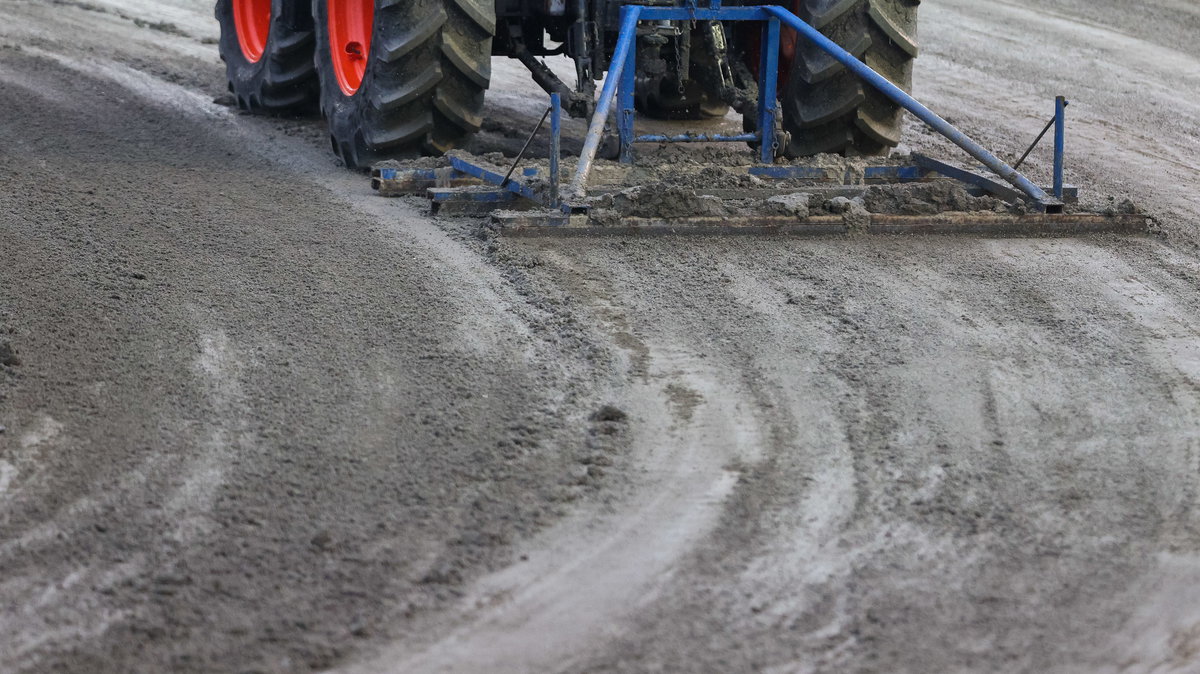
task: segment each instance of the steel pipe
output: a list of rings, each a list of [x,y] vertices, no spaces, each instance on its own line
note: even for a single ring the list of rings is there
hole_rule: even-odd
[[[550,206],[557,209],[560,205],[559,198],[561,139],[561,119],[562,113],[561,98],[559,94],[555,93],[550,96],[551,104],[551,134],[549,154],[550,187],[549,196]]]
[[[1054,183],[1053,187],[1055,198],[1062,200],[1064,193],[1065,125],[1065,110],[1068,104],[1065,97],[1059,95],[1056,99],[1054,169],[1053,179]]]
[[[621,9],[621,26],[618,39],[597,107],[592,117],[579,162],[568,195],[572,199],[580,199],[585,196],[586,184],[596,156],[612,106],[617,88],[634,42],[636,38],[636,28],[643,7],[635,5],[627,6]]]
[[[989,169],[1011,184],[1049,212],[1060,212],[1063,205],[1017,171],[981,146],[955,127],[849,53],[813,27],[785,9],[777,6],[764,6],[764,10],[805,37],[861,78],[917,117],[923,122],[950,140]]]

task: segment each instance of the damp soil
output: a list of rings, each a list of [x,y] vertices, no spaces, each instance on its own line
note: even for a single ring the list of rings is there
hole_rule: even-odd
[[[699,151],[698,156],[715,156],[721,159],[710,165],[698,160],[680,161],[676,156],[682,151],[668,145],[664,152],[644,153],[629,165],[597,158],[588,185],[587,203],[592,224],[600,227],[620,224],[621,218],[643,218],[684,221],[695,217],[736,219],[761,215],[784,215],[803,220],[811,216],[843,215],[852,221],[866,214],[917,215],[987,212],[1025,214],[1029,208],[1025,201],[969,194],[967,186],[959,181],[935,177],[918,183],[868,184],[864,176],[867,167],[912,166],[912,156],[897,153],[881,158],[849,158],[826,155],[786,161],[778,165],[813,170],[824,178],[791,177],[777,178],[760,177],[750,171],[754,164],[745,149]],[[538,157],[507,157],[501,151],[479,155],[459,150],[449,155],[501,175],[509,175],[534,191],[544,193],[549,189],[549,161]],[[451,168],[448,157],[382,161],[375,168],[392,168],[404,171]],[[1138,207],[1128,199],[1091,212],[1110,214],[1138,212]],[[567,157],[559,162],[562,176],[573,176],[578,160]],[[1077,204],[1069,204],[1067,212],[1085,212]],[[829,194],[832,187],[847,194]]]
[[[331,157],[321,120],[242,116],[220,103],[224,84],[207,0],[9,1],[0,32],[0,294],[0,670],[15,672],[926,672],[1195,672],[1200,643],[1200,352],[1200,210],[1195,199],[1200,116],[1200,61],[1184,40],[1196,10],[1175,0],[1151,0],[1131,18],[1127,2],[924,2],[915,95],[1009,161],[1021,155],[1063,94],[1072,98],[1067,171],[1088,211],[1142,209],[1158,223],[1155,236],[1013,239],[939,237],[504,239],[471,218],[431,219],[421,198],[381,199]],[[642,148],[634,172],[603,163],[596,178],[615,189],[667,186],[623,197],[638,209],[720,183],[743,189],[749,148]],[[502,167],[516,155],[544,107],[520,65],[496,59],[484,131],[465,149]],[[769,206],[794,213],[997,208],[941,184],[867,190],[859,203],[811,197],[800,184]],[[910,123],[896,160],[911,152],[957,158],[950,143]],[[1049,151],[1037,149],[1027,166],[1035,181],[1048,182]],[[564,149],[577,154],[584,127],[568,121]],[[709,130],[741,129],[732,115]]]

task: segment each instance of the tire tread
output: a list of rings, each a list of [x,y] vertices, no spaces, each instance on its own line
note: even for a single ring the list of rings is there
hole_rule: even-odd
[[[274,115],[303,115],[315,111],[319,97],[319,90],[316,67],[314,62],[315,34],[306,0],[281,0],[275,7],[265,52],[258,62],[249,62],[241,51],[236,35],[231,0],[217,0],[214,13],[221,26],[219,49],[221,59],[225,62],[228,85],[240,107],[252,113]],[[300,20],[283,18],[301,16]]]
[[[824,152],[851,155],[867,155],[885,152],[899,143],[902,120],[901,108],[885,95],[863,82],[849,70],[813,45],[801,39],[798,44],[788,83],[783,92],[785,124],[792,137],[786,152],[789,156],[800,157]],[[918,55],[916,16],[919,0],[803,0],[798,7],[800,16],[903,90],[911,91],[913,59]]]
[[[483,99],[491,77],[491,42],[496,25],[494,0],[382,0],[377,4],[371,61],[361,89],[355,96],[345,96],[337,86],[322,85],[322,110],[330,122],[332,145],[348,167],[365,168],[378,160],[390,157],[443,153],[461,145],[482,126]],[[327,37],[318,35],[318,61],[323,69],[330,68],[328,55],[320,53]]]

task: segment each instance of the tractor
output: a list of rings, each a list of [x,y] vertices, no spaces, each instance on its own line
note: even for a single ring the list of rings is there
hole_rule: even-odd
[[[216,16],[221,25],[220,54],[225,63],[229,89],[243,111],[277,115],[303,115],[319,109],[327,121],[333,151],[349,168],[366,169],[381,159],[441,154],[463,145],[482,125],[493,55],[518,59],[541,88],[560,95],[566,113],[587,118],[594,112],[596,82],[604,77],[614,50],[622,5],[683,6],[696,0],[216,0]],[[664,120],[692,120],[740,113],[747,131],[756,124],[760,32],[711,21],[643,22],[637,29],[636,107],[639,114]],[[849,156],[885,154],[900,142],[901,107],[821,50],[786,30],[780,47],[779,94],[782,113],[779,153],[792,158],[831,153]],[[917,55],[917,0],[788,0],[784,6],[906,92],[911,89],[913,60]],[[562,55],[573,60],[576,82],[567,85],[543,60]],[[765,4],[754,0],[724,0],[724,5]]]

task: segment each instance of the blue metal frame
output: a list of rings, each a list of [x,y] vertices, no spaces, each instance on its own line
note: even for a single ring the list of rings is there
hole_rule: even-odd
[[[632,163],[632,143],[635,113],[635,104],[634,99],[636,83],[636,24],[642,17],[642,9],[625,6],[622,10],[622,23],[629,14],[634,16],[633,22],[635,36],[631,41],[630,47],[626,50],[623,66],[618,77],[610,72],[609,77],[617,80],[617,90],[618,112],[617,123],[620,142],[620,162],[625,163]]]
[[[505,180],[505,176],[476,165],[457,157],[450,156],[450,163],[454,170],[460,173],[500,187],[500,189],[505,190],[534,201],[538,201],[540,196],[537,191],[515,180]],[[525,172],[526,176],[536,174],[536,169],[529,169]]]
[[[607,76],[590,123],[577,169],[569,191],[569,199],[581,199],[585,193],[587,179],[595,159],[614,100],[618,83],[622,76],[636,36],[636,30],[641,8],[636,6],[626,6],[622,9],[619,35]]]
[[[632,161],[631,145],[638,140],[661,142],[674,140],[664,136],[635,137],[633,91],[635,83],[637,25],[640,20],[764,21],[764,33],[760,79],[759,130],[751,140],[761,140],[760,157],[764,164],[773,161],[775,117],[778,113],[777,95],[779,36],[780,24],[787,25],[936,131],[950,140],[1031,199],[1040,210],[1053,213],[1062,211],[1062,200],[1051,196],[1024,176],[821,33],[786,9],[775,5],[722,7],[721,0],[709,0],[709,7],[699,7],[700,0],[689,0],[683,7],[655,7],[628,5],[622,7],[619,36],[606,80],[593,116],[569,194],[572,199],[581,199],[615,98],[618,106],[617,121],[622,161]],[[746,140],[746,135],[728,137],[710,136],[706,140]],[[683,135],[680,140],[698,140],[696,135]],[[1060,122],[1056,136],[1061,136],[1064,128]],[[1056,159],[1062,155],[1056,146]]]
[[[780,22],[756,7],[721,8],[719,0],[706,9],[695,6],[696,0],[690,0],[691,5],[674,8],[666,7],[628,6],[622,7],[622,25],[625,26],[626,12],[638,16],[635,21],[688,21],[699,20],[744,21],[749,20],[763,22],[758,107],[758,131],[746,134],[728,135],[721,134],[635,135],[636,43],[627,51],[618,84],[618,132],[620,144],[620,162],[632,163],[632,144],[642,142],[755,142],[760,144],[760,162],[769,163],[774,161],[778,148],[774,134],[779,113],[777,92],[780,37]]]
[[[980,188],[989,193],[1011,203],[1021,199],[1021,193],[1010,187],[980,174],[953,166],[920,154],[914,153],[911,157],[917,166]]]
[[[639,5],[624,5],[621,10],[619,34],[607,76],[596,107],[569,192],[570,199],[582,198],[615,98],[617,109],[617,127],[620,144],[620,160],[625,163],[632,162],[632,144],[639,142],[755,142],[760,144],[759,157],[763,163],[772,163],[779,150],[775,135],[779,113],[777,90],[781,23],[761,6],[721,7],[721,0],[709,0],[709,7],[699,7],[700,0],[689,0],[683,7],[655,7]],[[758,129],[755,133],[731,135],[717,134],[635,135],[636,40],[638,21],[757,21],[763,23],[758,110]]]
[[[561,123],[562,111],[560,94],[554,93],[550,95],[551,115],[551,136],[549,153],[550,192],[548,205],[552,208],[558,208],[560,204],[559,197],[560,175],[561,133]]]
[[[1065,148],[1065,110],[1068,104],[1066,98],[1059,95],[1056,99],[1055,132],[1054,169],[1053,177],[1054,181],[1053,189],[1055,198],[1062,200],[1064,196],[1064,170]]]
[[[774,134],[781,121],[777,91],[781,25],[778,19],[771,18],[764,22],[760,54],[760,72],[757,128],[760,136],[760,161],[765,164],[772,163],[781,153]],[[719,5],[719,0],[714,0],[714,5]]]
[[[618,105],[617,121],[622,162],[632,161],[632,145],[636,142],[760,142],[760,161],[771,165],[778,151],[774,134],[780,113],[777,93],[780,28],[785,23],[868,83],[954,143],[1018,190],[1014,191],[989,178],[924,157],[914,157],[917,167],[880,167],[872,179],[920,180],[929,170],[954,177],[1006,198],[1027,195],[1040,210],[1050,213],[1062,213],[1066,99],[1060,96],[1056,99],[1054,173],[1054,198],[950,124],[788,10],[776,5],[721,7],[721,0],[708,0],[709,7],[699,7],[700,0],[687,0],[683,7],[622,6],[619,36],[605,83],[589,126],[578,165],[567,195],[569,200],[579,200],[585,196],[587,181],[614,102]],[[758,21],[763,23],[763,45],[760,67],[758,132],[750,134],[726,135],[720,134],[634,135],[634,102],[637,26],[640,21]],[[533,189],[458,158],[450,159],[454,169],[522,196],[570,212],[579,205],[561,204],[559,166],[561,127],[561,99],[553,93],[550,106],[551,126],[550,191],[546,200]],[[751,173],[773,177],[795,177],[820,169],[763,166],[751,169]]]
[[[443,169],[407,169],[385,168],[375,169],[374,181],[398,181],[411,184],[400,193],[426,193],[433,201],[480,202],[510,201],[518,195],[551,208],[561,208],[559,192],[561,176],[560,163],[557,159],[561,140],[561,106],[557,122],[552,123],[551,154],[548,187],[544,192],[513,179],[505,180],[501,174],[460,158],[450,158],[451,164],[446,174]],[[1022,198],[1022,194],[1012,187],[986,175],[957,167],[914,152],[912,156],[913,164],[869,166],[857,171],[797,165],[759,165],[747,167],[747,174],[770,180],[804,180],[819,184],[829,184],[865,188],[873,184],[918,182],[940,177],[952,178],[976,188],[979,194],[990,194],[1011,202]],[[492,185],[497,190],[480,192],[458,187],[435,185],[440,182],[452,182],[464,178],[473,178]],[[1061,185],[1053,188],[1066,199],[1078,199],[1078,187]],[[524,178],[536,177],[540,172],[536,167],[522,169]],[[1061,153],[1057,158],[1061,167]]]
[[[436,183],[441,179],[451,180],[462,177],[472,177],[499,187],[502,195],[429,187],[435,202],[442,200],[489,202],[508,200],[516,195],[568,213],[572,211],[572,204],[563,204],[560,197],[561,113],[561,96],[552,93],[547,114],[551,121],[549,169],[549,187],[544,192],[458,157],[450,157],[451,174],[442,176],[441,170],[427,169],[400,170],[389,168],[377,169],[377,179],[383,181],[398,180],[403,173],[407,180],[419,183]],[[1022,193],[987,176],[967,170],[918,154],[913,154],[913,165],[892,165],[864,167],[860,182],[868,184],[883,182],[907,182],[925,180],[934,174],[953,178],[1009,201],[1021,199]],[[839,177],[833,169],[806,166],[768,164],[749,167],[748,174],[770,179],[800,179],[821,182],[839,182],[850,185],[853,177],[849,171]],[[1076,187],[1068,189],[1063,180],[1065,133],[1065,109],[1070,103],[1062,96],[1056,98],[1054,169],[1054,193],[1058,200],[1064,199],[1069,191],[1077,195]],[[762,137],[752,134],[729,136],[685,134],[676,136],[645,136],[641,138],[672,142],[706,141],[715,138],[733,139],[742,141]],[[525,168],[522,173],[526,178],[538,175],[537,168]]]

